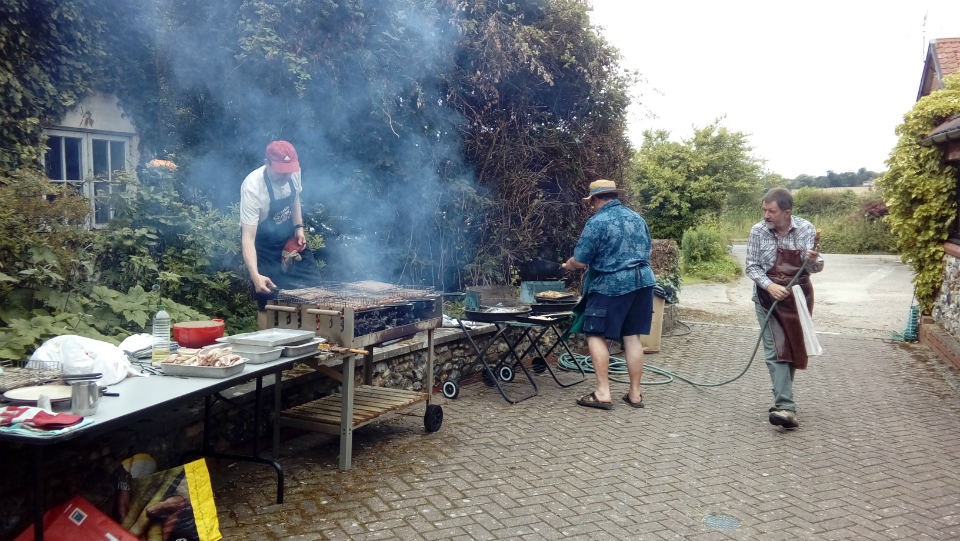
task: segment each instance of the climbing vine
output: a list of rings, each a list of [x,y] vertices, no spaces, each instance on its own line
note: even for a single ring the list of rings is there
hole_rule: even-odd
[[[912,265],[916,272],[914,279],[917,298],[923,312],[929,313],[942,283],[944,251],[941,244],[947,239],[949,229],[956,215],[957,168],[944,163],[942,150],[936,146],[922,146],[919,141],[945,119],[960,112],[960,74],[945,78],[945,88],[920,99],[909,113],[904,114],[904,122],[895,129],[899,139],[886,162],[890,169],[879,181],[885,202],[889,208],[888,220],[903,261]]]

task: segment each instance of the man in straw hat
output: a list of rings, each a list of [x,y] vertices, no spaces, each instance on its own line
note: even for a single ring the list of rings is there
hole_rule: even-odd
[[[613,406],[608,376],[609,356],[606,340],[617,340],[623,343],[630,382],[629,391],[621,399],[633,408],[644,407],[640,388],[643,366],[643,348],[639,335],[649,334],[653,311],[653,290],[656,283],[649,261],[652,244],[648,226],[640,215],[624,206],[619,201],[620,191],[612,180],[598,180],[590,183],[588,196],[583,199],[593,206],[595,213],[587,222],[575,249],[574,256],[561,266],[568,270],[588,268],[586,300],[582,331],[586,337],[597,380],[596,390],[578,399],[577,405],[610,410]]]

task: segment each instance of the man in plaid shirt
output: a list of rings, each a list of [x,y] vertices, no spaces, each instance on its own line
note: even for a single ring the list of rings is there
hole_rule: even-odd
[[[823,270],[824,262],[815,245],[816,229],[809,221],[792,215],[793,199],[789,191],[780,187],[767,191],[762,200],[764,220],[753,226],[748,241],[745,274],[756,283],[753,298],[758,319],[762,327],[768,311],[762,307],[756,289],[764,289],[776,302],[786,299],[792,293],[782,285],[774,282],[767,273],[775,273],[778,253],[799,254],[806,258],[806,271],[812,274]],[[779,360],[772,330],[768,324],[762,335],[766,362],[773,386],[775,405],[769,412],[769,422],[790,429],[799,427],[796,417],[796,405],[793,399],[793,381],[796,368],[794,362]],[[772,314],[770,324],[775,324]]]

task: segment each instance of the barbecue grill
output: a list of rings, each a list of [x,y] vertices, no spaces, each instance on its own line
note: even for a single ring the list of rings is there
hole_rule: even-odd
[[[266,309],[275,313],[271,326],[280,328],[315,329],[318,336],[346,348],[361,348],[412,335],[418,332],[435,329],[442,326],[442,304],[440,296],[435,294],[432,288],[407,288],[379,282],[365,281],[352,283],[326,282],[315,287],[280,291],[276,302],[267,305]]]
[[[309,330],[336,346],[348,349],[364,349],[364,385],[354,388],[354,354],[333,356],[321,362],[328,366],[335,361],[343,363],[342,373],[318,366],[321,371],[342,382],[342,394],[325,397],[281,412],[281,425],[341,435],[340,469],[349,469],[353,430],[371,422],[384,413],[418,402],[427,401],[423,424],[429,433],[438,430],[442,422],[441,406],[430,404],[433,382],[434,330],[442,326],[442,301],[432,288],[403,287],[375,281],[347,282],[323,282],[314,287],[279,291],[277,300],[267,304],[267,327]],[[423,331],[427,331],[427,363],[422,392],[372,387],[373,346],[410,336]]]

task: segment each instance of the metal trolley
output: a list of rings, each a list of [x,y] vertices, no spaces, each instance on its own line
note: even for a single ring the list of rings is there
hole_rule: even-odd
[[[560,345],[572,358],[572,353],[562,339],[558,326],[570,317],[566,315],[550,316],[532,316],[528,308],[526,311],[496,312],[467,311],[467,320],[492,323],[497,330],[482,347],[478,346],[461,319],[456,320],[476,353],[476,358],[468,367],[482,366],[482,377],[485,384],[496,387],[503,399],[512,404],[531,398],[539,393],[536,382],[523,361],[534,351],[537,356],[531,359],[530,366],[536,374],[548,372],[559,386],[565,388],[581,383],[586,379],[586,374],[581,366],[577,365],[580,375],[579,379],[566,382],[562,381],[546,359]],[[513,382],[519,369],[525,374],[533,390],[532,394],[514,398],[508,395],[501,382]],[[507,351],[492,365],[486,361],[486,352],[501,339],[507,346]],[[446,398],[455,399],[459,394],[459,382],[448,379],[441,385],[441,391]],[[542,348],[543,339],[551,330],[556,337],[556,342],[544,352]],[[507,331],[512,328],[520,328],[524,330],[515,341],[511,342]],[[517,348],[527,338],[530,344],[522,354],[517,355]],[[464,374],[473,371],[465,367]]]

